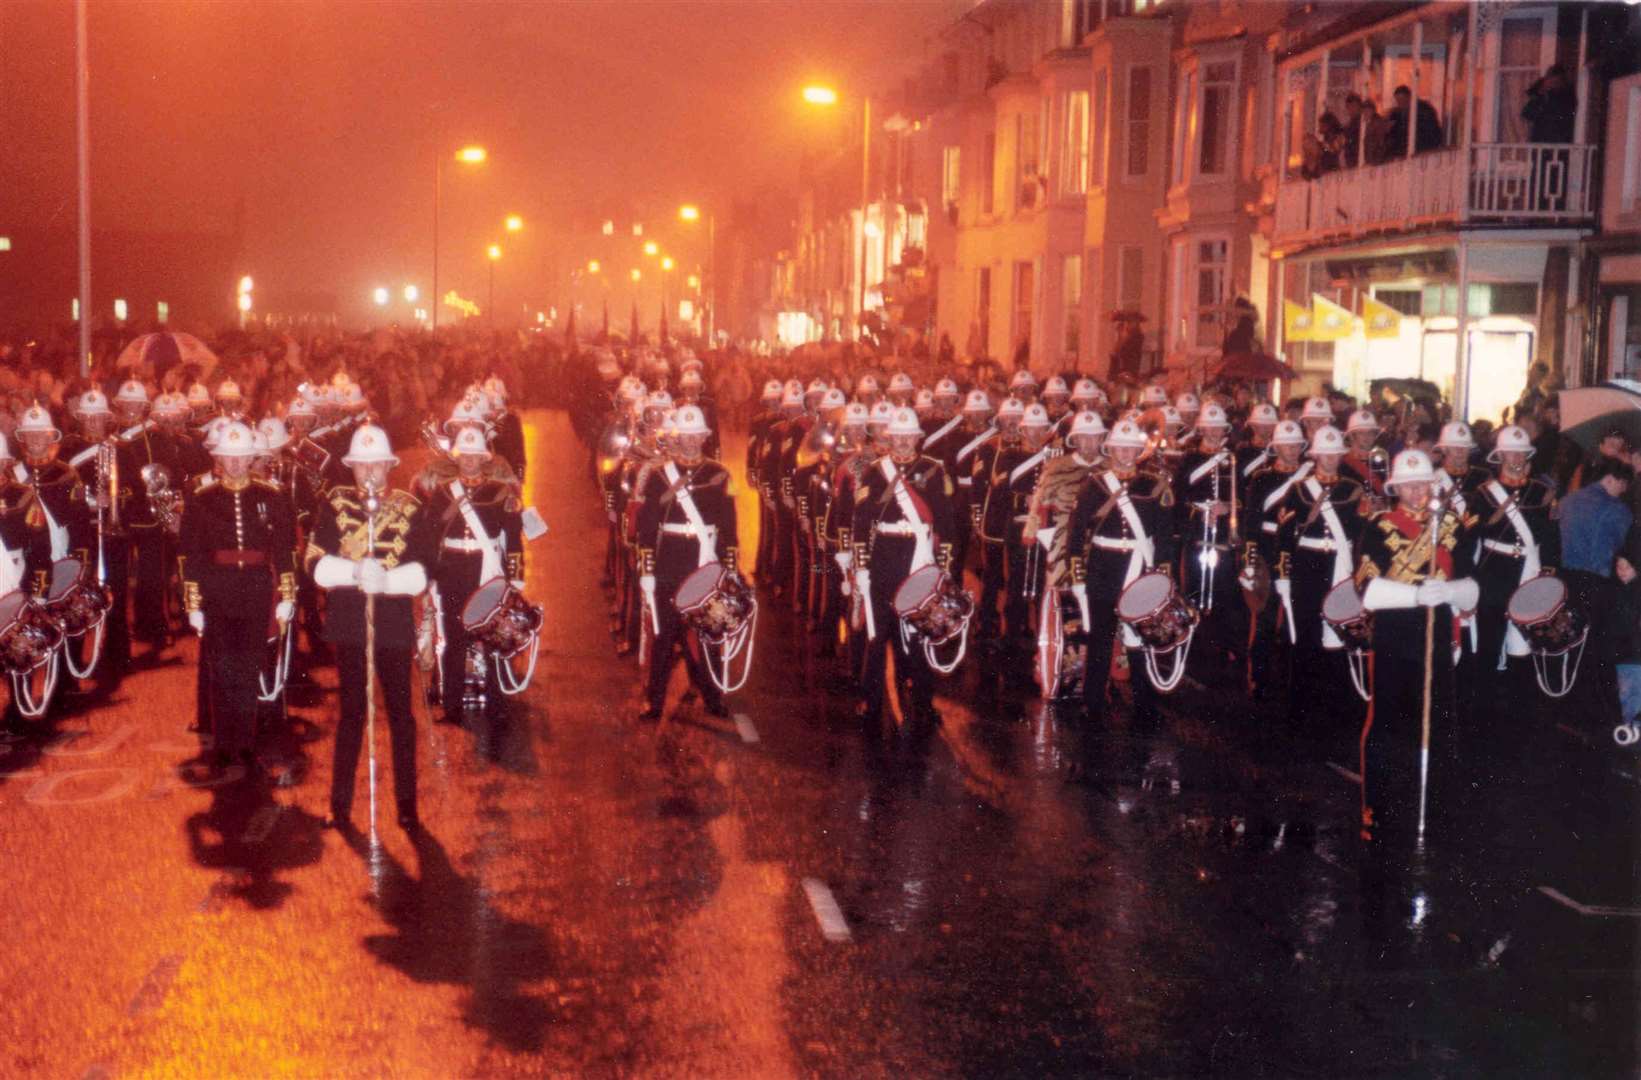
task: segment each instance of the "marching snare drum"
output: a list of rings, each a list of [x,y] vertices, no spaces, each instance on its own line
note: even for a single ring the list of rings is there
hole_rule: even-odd
[[[932,564],[913,571],[898,588],[893,599],[893,605],[899,618],[934,646],[943,645],[962,633],[973,614],[975,604],[971,595],[955,583],[945,571]]]
[[[1583,613],[1569,603],[1567,587],[1558,577],[1543,575],[1523,583],[1515,589],[1508,603],[1507,616],[1527,641],[1532,652],[1548,656],[1560,656],[1581,645],[1588,633],[1587,621]]]
[[[470,638],[482,645],[493,657],[505,660],[528,648],[536,636],[542,624],[542,608],[529,602],[504,578],[496,577],[482,584],[469,600],[462,612],[463,626]]]
[[[1322,618],[1331,626],[1348,649],[1363,651],[1372,649],[1372,613],[1364,608],[1354,580],[1347,578],[1333,586],[1325,596],[1322,607]]]
[[[674,604],[681,617],[708,641],[720,641],[735,633],[745,624],[753,609],[753,596],[751,590],[739,573],[719,563],[713,562],[700,566],[686,577],[675,593]]]
[[[52,565],[50,586],[45,605],[46,613],[60,625],[63,635],[72,638],[78,637],[94,630],[103,620],[112,605],[107,589],[85,577],[80,560],[71,558],[56,560]]]
[[[25,675],[46,664],[62,639],[62,633],[55,622],[45,616],[41,609],[25,591],[17,590],[0,597],[0,666],[9,674],[20,676]]]
[[[1124,589],[1118,600],[1117,611],[1119,619],[1136,633],[1146,649],[1159,653],[1167,653],[1187,643],[1199,617],[1198,613],[1178,594],[1169,575],[1153,570],[1138,577]]]

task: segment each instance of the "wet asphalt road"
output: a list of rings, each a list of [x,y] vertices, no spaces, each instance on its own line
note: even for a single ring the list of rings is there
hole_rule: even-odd
[[[375,830],[353,840],[324,830],[335,680],[329,669],[262,747],[273,777],[208,774],[191,735],[194,642],[132,673],[113,697],[0,745],[0,825],[7,850],[0,882],[0,1076],[648,1076],[1626,1076],[1636,1070],[1641,889],[1636,879],[1637,769],[1571,716],[1548,714],[1531,738],[1511,739],[1469,774],[1469,809],[1416,857],[1366,861],[1353,835],[1352,730],[1293,733],[1241,702],[1192,686],[1173,698],[1161,727],[1083,729],[975,663],[939,698],[945,724],[928,736],[862,729],[834,684],[836,662],[812,658],[791,616],[765,601],[754,677],[724,722],[681,700],[683,667],[661,726],[637,722],[637,665],[614,657],[598,586],[603,521],[564,417],[530,414],[531,495],[554,530],[530,551],[530,589],[549,609],[536,681],[504,725],[474,733],[423,723],[419,743],[424,837],[412,843],[380,805]],[[369,822],[368,790],[362,778],[354,821]],[[389,791],[384,723],[380,782]]]

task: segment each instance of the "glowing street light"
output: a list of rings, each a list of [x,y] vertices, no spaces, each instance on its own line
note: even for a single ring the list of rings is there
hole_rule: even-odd
[[[701,285],[701,279],[698,275],[692,274],[687,277],[687,284],[690,289],[699,289]]]
[[[239,311],[243,313],[249,313],[252,308],[252,298],[249,293],[241,292],[237,298],[237,306]]]
[[[374,288],[372,296],[374,303],[380,306],[385,306],[389,303],[390,297],[390,291],[385,287],[379,287]]]
[[[639,282],[643,276],[639,268],[633,268],[630,272],[630,277],[633,282]]]
[[[419,289],[413,284],[407,284],[403,290],[403,296],[406,302],[414,305],[419,297]]]
[[[508,232],[518,232],[522,230],[524,226],[524,222],[521,216],[514,214],[508,215],[505,221],[505,227]]]
[[[493,261],[502,258],[502,249],[499,244],[491,243],[487,249],[487,257]]]
[[[659,247],[658,243],[652,240],[646,242],[643,246],[644,255],[653,257],[659,253]]]
[[[479,164],[487,161],[487,151],[483,146],[469,145],[458,150],[454,156],[457,161],[467,164]]]
[[[809,85],[802,88],[802,99],[809,104],[819,106],[832,106],[838,104],[839,96],[836,90],[830,87],[822,85]]]
[[[681,221],[692,223],[698,221],[701,215],[699,207],[693,204],[685,204],[679,208],[678,215]]]
[[[588,261],[586,268],[588,274],[598,274],[602,268],[599,260],[594,259]]]
[[[442,174],[444,159],[443,153],[436,153],[435,158],[435,179],[434,192],[432,294],[434,300],[431,311],[431,327],[436,331],[438,323],[439,298],[439,226],[441,202]],[[454,151],[453,158],[455,162],[471,166],[478,166],[487,160],[487,150],[482,146],[471,144]]]
[[[661,259],[660,265],[663,271],[671,271],[675,265],[674,261],[671,256],[666,256]]]
[[[858,323],[863,318],[865,308],[868,245],[864,241],[872,235],[869,231],[870,183],[871,174],[870,163],[872,122],[870,97],[862,97],[862,157],[861,216],[863,237],[860,246],[855,316]],[[803,87],[802,98],[809,105],[821,107],[837,106],[840,98],[837,90],[820,84]],[[857,327],[857,336],[862,331]]]
[[[238,292],[242,294],[247,294],[253,292],[253,278],[249,275],[244,275],[240,280],[238,284]]]

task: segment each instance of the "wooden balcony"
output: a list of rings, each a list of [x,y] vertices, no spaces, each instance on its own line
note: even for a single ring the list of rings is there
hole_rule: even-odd
[[[1594,146],[1562,144],[1476,144],[1470,148],[1435,151],[1378,165],[1341,170],[1310,181],[1286,181],[1277,186],[1273,247],[1284,251],[1435,226],[1502,225],[1522,227],[1583,224],[1592,221],[1596,210],[1593,189]]]

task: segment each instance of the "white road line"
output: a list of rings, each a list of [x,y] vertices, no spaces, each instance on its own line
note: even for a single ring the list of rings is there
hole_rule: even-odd
[[[744,713],[734,713],[733,718],[737,730],[744,743],[755,744],[760,741],[759,735],[750,718]]]
[[[1361,775],[1329,760],[1327,763],[1328,767],[1353,784],[1359,785],[1363,782]]]
[[[248,844],[260,844],[270,835],[282,811],[282,805],[267,805],[256,811],[249,820],[241,841]]]
[[[1587,905],[1574,900],[1553,887],[1540,885],[1538,891],[1553,901],[1585,917],[1618,917],[1641,918],[1641,907],[1620,907],[1604,905]]]
[[[825,940],[833,942],[847,942],[851,940],[851,932],[832,892],[826,884],[815,878],[806,878],[801,882]]]

